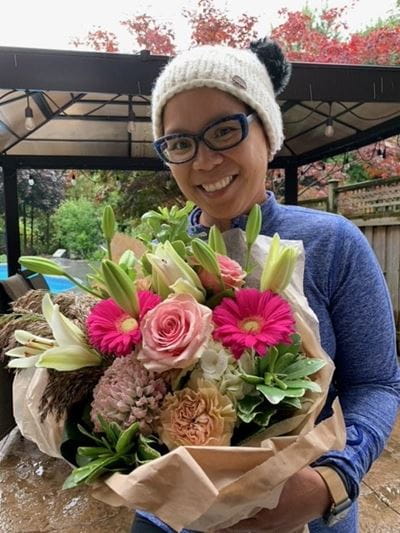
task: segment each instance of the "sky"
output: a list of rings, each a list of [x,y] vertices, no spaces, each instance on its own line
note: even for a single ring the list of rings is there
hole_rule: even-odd
[[[196,0],[69,0],[65,2],[54,2],[54,0],[22,0],[16,1],[0,0],[1,25],[0,34],[0,46],[59,49],[75,49],[71,42],[74,37],[82,37],[98,26],[114,32],[119,38],[121,52],[132,52],[132,37],[118,22],[140,12],[147,12],[163,20],[170,20],[175,26],[178,48],[186,48],[189,34],[184,20],[179,14],[183,6],[187,7],[197,4]],[[282,19],[278,16],[278,10],[283,7],[293,10],[301,9],[307,0],[232,0],[214,0],[218,7],[226,7],[234,18],[245,11],[249,15],[257,15],[261,21],[257,27],[260,36],[267,34],[270,27],[279,24]],[[380,18],[384,18],[396,5],[396,0],[356,0],[355,6],[349,10],[345,18],[351,32],[360,29]],[[325,5],[336,7],[351,3],[344,0],[308,0],[308,5],[312,8],[320,8]]]

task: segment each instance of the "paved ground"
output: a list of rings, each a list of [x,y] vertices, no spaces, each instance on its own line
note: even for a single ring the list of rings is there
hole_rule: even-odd
[[[124,508],[116,509],[100,503],[90,497],[85,489],[76,489],[69,491],[58,490],[70,469],[64,462],[44,456],[32,443],[21,438],[15,429],[9,437],[0,442],[0,533],[35,533],[50,532],[81,533],[128,533],[131,521],[131,513]],[[391,438],[383,453],[367,476],[363,484],[360,499],[360,533],[398,533],[400,529],[400,417]]]

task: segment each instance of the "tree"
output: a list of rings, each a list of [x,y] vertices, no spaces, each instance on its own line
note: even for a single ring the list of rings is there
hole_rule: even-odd
[[[173,55],[175,52],[175,34],[170,24],[164,23],[159,23],[152,17],[146,14],[142,14],[127,20],[121,21],[121,25],[126,27],[135,39],[138,45],[141,49],[145,49],[156,55]]]
[[[343,15],[349,6],[341,8],[323,8],[321,12],[307,8],[300,11],[289,11],[285,8],[278,13],[285,18],[283,23],[272,30],[271,36],[279,42],[285,50],[288,58],[293,61],[299,61],[329,63],[362,64],[400,64],[400,16],[390,15],[386,20],[380,20],[378,24],[363,31],[356,32],[346,39],[343,34],[347,28],[341,19]]]
[[[29,241],[29,252],[33,254],[34,244],[35,241],[40,246],[36,247],[47,253],[50,240],[51,226],[51,215],[58,207],[64,198],[65,190],[65,183],[62,171],[57,171],[48,169],[34,170],[23,169],[18,172],[17,190],[18,196],[18,209],[22,224],[22,246],[25,253],[28,249],[28,239]],[[0,170],[0,211],[4,212],[5,208],[4,204],[3,183],[2,175]]]
[[[192,10],[184,9],[183,14],[192,28],[191,41],[192,46],[208,44],[224,44],[234,47],[243,48],[248,46],[251,40],[256,39],[256,33],[253,28],[259,19],[254,16],[250,16],[244,13],[236,20],[229,18],[226,13],[215,7],[213,0],[199,0],[197,9]]]
[[[244,13],[236,19],[231,18],[223,11],[215,6],[214,0],[199,0],[197,8],[192,10],[183,8],[182,15],[187,21],[192,30],[191,37],[191,45],[212,44],[220,43],[236,47],[246,47],[252,39],[256,38],[254,27],[258,20],[256,16],[250,16]],[[149,14],[140,14],[119,22],[133,36],[133,51],[137,52],[141,49],[149,50],[152,54],[167,55],[174,55],[176,51],[175,33],[170,23],[158,21]],[[82,38],[76,37],[70,42],[77,47],[88,46],[98,51],[111,52],[119,52],[119,46],[117,37],[106,29],[98,27]]]

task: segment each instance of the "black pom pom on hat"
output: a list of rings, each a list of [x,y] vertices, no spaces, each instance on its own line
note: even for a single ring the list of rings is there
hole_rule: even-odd
[[[267,70],[273,85],[275,95],[279,95],[287,85],[290,79],[291,73],[291,63],[287,61],[280,46],[273,40],[266,38],[261,38],[250,43],[250,50],[257,55],[258,59],[263,63]]]

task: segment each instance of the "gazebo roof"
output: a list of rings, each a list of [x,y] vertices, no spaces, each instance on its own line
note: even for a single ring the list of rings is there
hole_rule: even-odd
[[[162,164],[153,151],[150,118],[150,98],[153,81],[167,61],[167,57],[150,55],[146,50],[136,55],[0,47],[0,163],[33,168],[75,168],[162,169]],[[294,63],[291,81],[279,98],[283,114],[286,142],[270,166],[278,168],[297,166],[360,147],[396,134],[400,133],[400,67]],[[27,100],[25,91],[29,91],[35,126],[32,131],[27,131],[24,125]],[[130,98],[135,115],[135,132],[132,136],[126,131]],[[334,135],[326,138],[324,131],[329,115],[333,118]]]
[[[0,165],[3,169],[6,216],[6,237],[9,275],[17,271],[20,248],[16,177],[18,168],[33,168],[159,170],[164,167],[152,148],[150,116],[151,87],[156,77],[169,58],[151,55],[147,50],[135,55],[0,47]],[[400,67],[294,63],[291,81],[279,98],[283,116],[286,138],[284,146],[269,166],[286,169],[285,190],[286,202],[297,203],[297,167],[378,141],[400,133]],[[31,132],[25,128],[25,110],[27,106],[28,95],[35,125]],[[130,101],[135,115],[134,135],[128,134],[127,127]],[[329,116],[333,121],[334,133],[330,138],[324,134]]]

